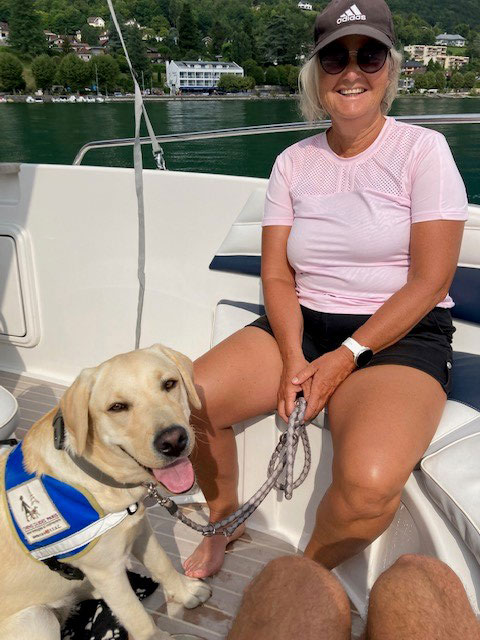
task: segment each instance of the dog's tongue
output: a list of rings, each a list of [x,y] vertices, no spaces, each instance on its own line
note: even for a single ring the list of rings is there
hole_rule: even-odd
[[[172,493],[182,493],[189,490],[194,484],[195,477],[193,468],[188,458],[184,457],[164,468],[160,469],[152,469],[154,475],[157,481],[161,483]]]

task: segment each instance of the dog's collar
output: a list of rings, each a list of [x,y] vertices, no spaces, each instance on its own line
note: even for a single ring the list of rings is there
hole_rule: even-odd
[[[76,455],[64,448],[65,438],[65,426],[63,417],[60,407],[53,420],[54,438],[54,445],[57,450],[64,450],[69,455],[71,459],[82,471],[95,480],[110,487],[124,489],[138,488],[144,484],[144,482],[136,483],[122,483],[100,469],[84,458]]]

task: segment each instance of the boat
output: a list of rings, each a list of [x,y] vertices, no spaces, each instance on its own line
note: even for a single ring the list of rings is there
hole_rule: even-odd
[[[80,165],[89,150],[133,145],[133,139],[92,142],[82,147],[72,166],[21,164],[0,165],[0,384],[6,389],[0,399],[0,438],[15,432],[21,436],[40,415],[48,410],[82,369],[134,348],[138,327],[141,347],[160,342],[195,358],[263,312],[263,302],[259,274],[261,222],[267,180],[257,178],[152,170],[143,170],[146,229],[145,267],[146,281],[143,315],[137,319],[139,288],[137,279],[138,255],[137,206],[134,169]],[[434,439],[405,486],[400,507],[392,524],[370,547],[335,570],[349,596],[360,625],[366,614],[369,591],[378,575],[404,553],[423,553],[445,561],[461,579],[476,615],[480,614],[480,509],[477,495],[472,496],[480,452],[480,205],[471,205],[453,290],[455,323],[453,389]],[[301,552],[308,540],[319,500],[330,483],[332,449],[327,417],[323,411],[308,428],[312,452],[312,471],[290,501],[273,491],[247,522],[247,534],[234,544],[219,575],[211,579],[215,604],[202,605],[202,615],[181,611],[164,627],[171,632],[193,633],[208,640],[223,638],[244,587],[271,556]],[[274,414],[235,426],[239,456],[241,501],[250,498],[265,480],[268,461],[286,425]],[[156,506],[149,511],[161,541],[179,568],[181,557],[189,554],[200,538]],[[303,123],[156,137],[159,143],[308,129]],[[462,123],[465,127],[480,123],[480,114],[410,117],[409,121],[424,124]],[[177,500],[202,518],[204,497],[198,491]],[[152,596],[149,606],[167,624],[167,606],[160,596]],[[295,468],[303,466],[303,455],[299,449]]]

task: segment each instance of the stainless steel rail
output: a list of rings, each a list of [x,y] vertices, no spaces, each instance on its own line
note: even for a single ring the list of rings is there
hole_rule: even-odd
[[[161,143],[193,141],[241,136],[277,133],[286,133],[298,131],[323,130],[330,126],[331,120],[324,120],[314,123],[301,122],[266,125],[228,129],[160,135],[155,138]],[[480,114],[440,114],[442,115],[398,116],[396,120],[412,124],[427,125],[476,124],[480,124]],[[86,153],[92,150],[130,146],[134,145],[134,138],[92,141],[82,146],[73,161],[73,165],[80,165]],[[139,139],[142,145],[151,143],[150,137],[143,137]]]

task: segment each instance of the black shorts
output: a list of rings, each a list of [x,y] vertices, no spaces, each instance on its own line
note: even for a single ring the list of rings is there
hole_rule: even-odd
[[[376,353],[367,367],[385,364],[393,364],[409,366],[425,372],[437,380],[448,395],[451,385],[452,353],[452,336],[455,331],[449,309],[435,307],[405,336],[394,344]],[[304,321],[303,352],[306,360],[311,362],[325,353],[338,348],[345,339],[350,336],[372,316],[368,315],[337,314],[318,312],[301,306]],[[266,314],[248,325],[261,328],[274,336]]]

